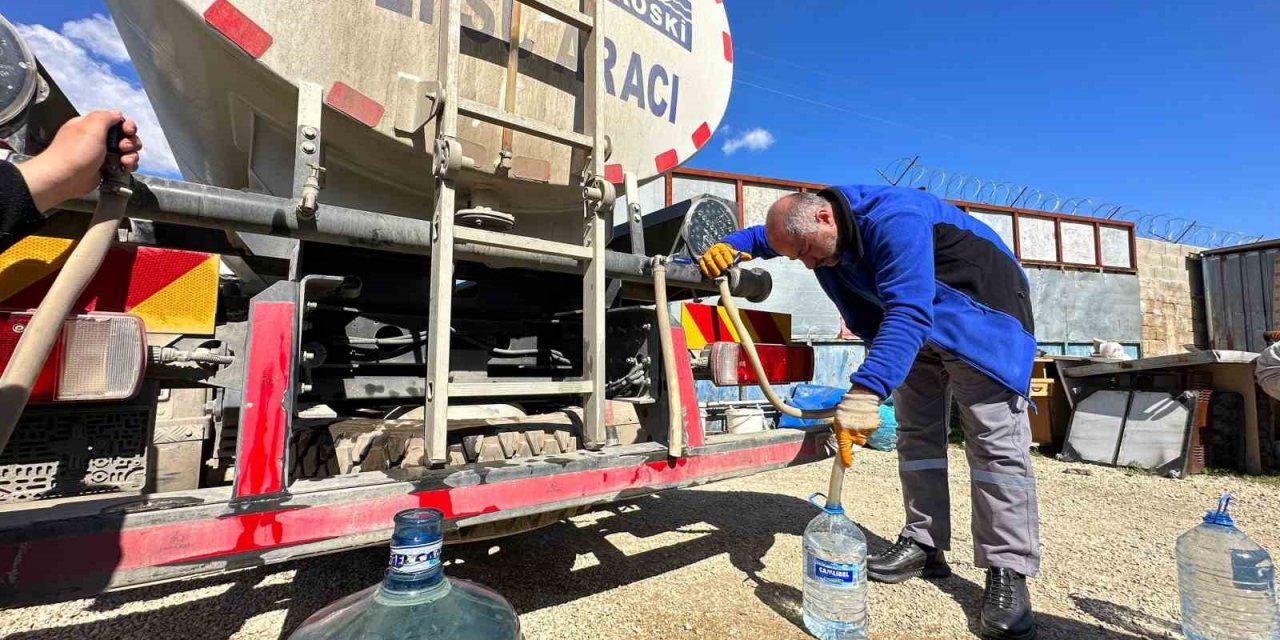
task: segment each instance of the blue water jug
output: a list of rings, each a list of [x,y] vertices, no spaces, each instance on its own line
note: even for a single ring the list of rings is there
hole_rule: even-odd
[[[499,594],[478,584],[445,576],[441,564],[443,514],[435,509],[410,509],[396,514],[389,565],[382,583],[335,601],[309,618],[290,636],[290,640],[418,640],[439,639],[462,640],[518,640],[521,636],[519,618],[509,603]]]

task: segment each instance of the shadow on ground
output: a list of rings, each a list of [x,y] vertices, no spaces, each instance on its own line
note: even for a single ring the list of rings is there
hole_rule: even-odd
[[[762,560],[780,534],[799,536],[817,511],[803,500],[787,496],[746,492],[676,491],[614,504],[603,510],[613,514],[582,526],[567,522],[503,540],[447,547],[448,575],[478,581],[504,594],[520,613],[534,612],[675,570],[724,553],[754,586],[757,597],[783,619],[803,629],[800,614],[801,592],[794,586],[761,579]],[[110,619],[13,634],[11,640],[48,640],[77,637],[167,637],[175,633],[192,640],[222,640],[239,631],[249,617],[285,610],[282,640],[323,605],[380,580],[387,552],[381,546],[222,575],[97,596],[86,608],[96,612],[116,611],[138,602],[178,600],[191,591],[205,589],[210,594],[174,604],[156,602],[156,608],[141,612],[121,612]],[[1109,602],[1080,598],[1073,603],[1081,611],[1126,633],[1046,614],[1039,617],[1041,638],[1122,638],[1143,640],[1164,635],[1150,635],[1151,622],[1169,624]],[[618,531],[641,539],[667,534],[674,530],[705,535],[636,554],[624,555],[604,537]],[[975,632],[982,598],[982,586],[955,576],[933,583],[961,606]],[[579,555],[592,553],[598,564],[573,570]],[[872,552],[888,546],[888,540],[867,531]],[[289,568],[297,571],[290,583],[270,576]]]

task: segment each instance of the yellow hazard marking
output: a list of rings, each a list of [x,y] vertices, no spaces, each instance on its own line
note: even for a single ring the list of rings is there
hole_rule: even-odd
[[[736,327],[729,317],[727,309],[723,307],[717,306],[716,310],[720,321],[723,322],[733,342],[741,342],[741,337]],[[756,334],[752,329],[749,319],[743,316],[740,311],[740,316],[751,337],[755,340]]]
[[[197,266],[168,284],[152,295],[130,309],[129,313],[141,317],[149,333],[213,334],[217,300],[218,256],[212,255]]]
[[[34,236],[29,236],[17,242],[6,251],[0,254],[0,301],[6,300],[30,286],[60,269],[69,255],[73,241],[68,239]]]

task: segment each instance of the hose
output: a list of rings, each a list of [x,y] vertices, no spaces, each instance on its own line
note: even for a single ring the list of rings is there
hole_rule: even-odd
[[[66,318],[89,282],[93,279],[115,239],[131,193],[128,176],[120,169],[118,153],[108,153],[99,190],[99,199],[88,230],[76,244],[25,329],[0,380],[0,453],[4,449],[29,399],[32,389],[61,333]],[[120,133],[108,137],[108,149],[118,149]]]
[[[738,334],[742,348],[755,375],[760,389],[768,400],[777,410],[786,415],[798,418],[811,419],[823,419],[832,418],[835,414],[835,408],[817,410],[797,408],[787,404],[778,396],[770,384],[758,356],[753,339],[742,321],[730,290],[730,284],[727,276],[721,276],[715,279],[719,289],[721,305],[726,309],[726,313]],[[845,468],[838,453],[834,458],[827,496],[827,506],[831,507],[840,506]],[[655,271],[655,290],[659,281]]]
[[[654,256],[651,261],[654,285],[656,312],[666,391],[668,415],[668,447],[670,457],[677,458],[684,455],[683,421],[671,328],[666,287],[666,263],[668,258],[664,256]],[[728,291],[728,283],[721,284],[721,292]]]

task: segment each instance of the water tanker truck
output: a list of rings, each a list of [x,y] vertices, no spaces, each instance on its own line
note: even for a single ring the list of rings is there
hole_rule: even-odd
[[[442,510],[456,542],[512,535],[616,500],[806,462],[826,455],[824,427],[725,433],[709,430],[695,392],[695,379],[746,385],[755,381],[722,317],[692,350],[679,322],[688,300],[718,291],[688,260],[739,222],[732,204],[707,195],[658,212],[641,210],[637,188],[691,159],[720,125],[732,84],[733,46],[724,5],[717,0],[521,0],[106,0],[183,176],[136,175],[127,185],[63,203],[42,229],[0,255],[0,364],[8,365],[35,335],[39,310],[65,305],[48,334],[49,353],[25,403],[1,409],[21,418],[0,439],[0,602],[84,594],[383,543],[395,511],[421,506]],[[0,65],[14,80],[0,105],[5,160],[19,162],[38,153],[75,110],[7,22]],[[812,352],[752,329],[782,383],[812,375]],[[92,252],[91,232],[105,222],[115,226],[73,294],[59,302],[56,283]],[[729,282],[735,295],[759,300],[769,296],[769,274],[742,268]],[[786,320],[753,311],[757,327]],[[124,215],[102,213],[119,200]]]

